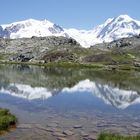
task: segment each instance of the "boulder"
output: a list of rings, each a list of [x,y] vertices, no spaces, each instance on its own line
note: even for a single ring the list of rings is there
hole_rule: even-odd
[[[140,67],[140,62],[135,62],[132,64],[136,67]]]

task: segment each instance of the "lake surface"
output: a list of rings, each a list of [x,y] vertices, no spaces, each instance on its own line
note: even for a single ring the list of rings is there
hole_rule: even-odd
[[[134,71],[125,72],[105,71],[91,69],[65,68],[50,68],[22,65],[0,65],[0,107],[7,108],[18,117],[18,125],[16,130],[2,136],[0,136],[2,140],[42,140],[44,139],[53,140],[65,138],[65,139],[76,140],[91,139],[98,135],[101,132],[108,132],[117,133],[125,135],[131,135],[140,134],[140,72]]]

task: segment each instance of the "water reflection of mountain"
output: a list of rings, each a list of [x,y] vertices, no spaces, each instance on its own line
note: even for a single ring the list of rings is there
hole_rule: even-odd
[[[98,71],[90,69],[82,69],[74,68],[76,69],[68,68],[70,69],[58,68],[46,68],[26,66],[16,65],[9,65],[11,66],[5,65],[0,65],[0,75],[1,77],[0,82],[0,86],[1,92],[14,96],[30,100],[40,99],[46,99],[58,94],[62,92],[74,93],[79,92],[89,92],[98,97],[104,100],[105,103],[110,104],[118,108],[125,108],[130,105],[135,103],[139,103],[140,101],[139,95],[140,91],[139,86],[140,85],[139,72],[128,73],[124,72],[118,72]]]
[[[113,105],[115,107],[123,109],[127,107],[132,104],[139,103],[140,103],[140,98],[139,94],[135,91],[127,90],[122,90],[118,88],[114,88],[107,85],[102,85],[98,83],[93,82],[89,80],[83,80],[85,81],[80,81],[80,82],[71,88],[66,87],[62,89],[61,93],[73,93],[76,94],[81,92],[85,92],[86,95],[86,92],[92,93],[93,95],[98,97],[102,99],[105,103]],[[40,87],[32,87],[29,85],[11,84],[5,88],[1,88],[1,93],[9,94],[9,95],[13,96],[30,100],[41,99],[47,99],[51,97],[56,93],[60,93],[57,89],[52,89],[54,90],[50,91],[46,88]]]
[[[129,90],[124,90],[117,88],[112,87],[108,85],[102,85],[98,83],[88,80],[83,80],[85,81],[80,81],[78,84],[71,88],[64,88],[63,91],[72,92],[85,92],[83,91],[89,92],[98,97],[102,99],[106,104],[110,104],[117,108],[119,108],[123,109],[127,107],[132,104],[139,103],[140,103],[140,94],[139,96],[138,92]]]

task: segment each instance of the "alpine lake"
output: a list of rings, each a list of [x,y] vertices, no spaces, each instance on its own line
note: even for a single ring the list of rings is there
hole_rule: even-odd
[[[112,71],[87,68],[75,68],[51,67],[7,64],[0,64],[0,108],[6,108],[18,118],[17,128],[15,130],[0,136],[0,140],[94,140],[102,132],[109,132],[124,135],[140,135],[140,71]]]

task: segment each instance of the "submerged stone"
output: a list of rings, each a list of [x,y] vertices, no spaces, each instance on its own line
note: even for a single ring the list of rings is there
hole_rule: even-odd
[[[82,128],[82,125],[78,124],[80,125],[74,125],[74,127],[75,129],[80,128]]]
[[[46,125],[49,127],[57,127],[59,125],[56,123],[50,123]]]
[[[60,132],[55,132],[51,134],[54,136],[59,137],[66,137],[66,135]]]
[[[74,134],[73,132],[69,130],[65,130],[64,132],[63,130],[63,134],[70,136]]]

